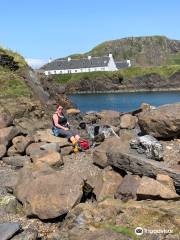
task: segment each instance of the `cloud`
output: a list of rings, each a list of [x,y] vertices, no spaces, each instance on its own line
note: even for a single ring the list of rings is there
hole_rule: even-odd
[[[34,69],[38,69],[39,68],[45,64],[49,62],[48,61],[47,59],[37,59],[31,58],[27,58],[25,59],[28,64],[29,65]]]

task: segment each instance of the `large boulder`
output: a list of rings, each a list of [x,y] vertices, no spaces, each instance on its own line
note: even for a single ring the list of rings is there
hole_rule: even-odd
[[[9,127],[0,129],[0,144],[3,144],[7,146],[12,139],[20,133],[19,129],[13,126]]]
[[[31,143],[26,149],[26,154],[32,156],[36,155],[40,153],[44,152],[45,149],[41,149],[41,146],[43,146],[47,143],[45,142],[39,142],[35,143]]]
[[[41,142],[54,143],[58,143],[60,147],[70,145],[70,144],[66,138],[58,137],[54,136],[51,129],[46,129],[44,130],[40,130],[35,133],[34,138],[35,142]]]
[[[153,137],[149,135],[145,135],[145,136],[138,137],[130,142],[131,148],[137,149],[137,152],[141,154],[144,153],[146,154],[147,158],[159,160],[162,160],[163,156],[163,145],[159,142]]]
[[[27,137],[23,136],[18,136],[14,138],[13,138],[12,142],[14,146],[18,153],[24,153],[28,145],[29,145],[33,142],[33,138],[30,136],[25,136]]]
[[[176,194],[176,192],[172,190],[167,186],[156,180],[145,176],[143,176],[137,189],[137,198],[141,200],[144,199],[180,199],[180,196]]]
[[[121,133],[120,137],[115,136],[110,138],[105,139],[105,141],[93,150],[93,163],[103,168],[107,167],[109,165],[107,156],[107,152],[109,152],[111,148],[116,148],[121,149],[121,151],[127,152],[129,149],[129,142],[137,135],[133,132],[128,130],[123,130]]]
[[[120,121],[120,128],[125,129],[131,129],[135,128],[137,121],[137,117],[135,116],[130,115],[132,114],[125,114],[121,116]]]
[[[175,199],[180,199],[180,196],[176,193],[175,189],[171,189],[168,185],[156,180],[155,179],[144,176],[141,179],[139,176],[133,175],[126,175],[122,181],[122,182],[118,188],[117,192],[115,195],[116,198],[124,200],[135,199],[135,200],[150,199],[172,199],[177,200]]]
[[[3,156],[2,161],[8,165],[10,165],[18,168],[23,167],[26,162],[30,162],[30,157],[28,156],[12,156],[8,157],[4,157]]]
[[[111,169],[105,169],[103,172],[103,185],[100,193],[97,199],[97,200],[101,200],[108,197],[113,197],[116,192],[118,187],[121,183],[123,179],[123,178],[120,174],[116,172]]]
[[[7,156],[10,156],[8,157],[13,156],[17,156],[21,155],[17,150],[13,144],[12,146],[8,148],[7,152]]]
[[[147,134],[151,135],[157,138],[162,138],[166,139],[173,138],[180,136],[180,103],[165,105],[158,107],[158,108],[143,112],[138,115],[139,120],[138,122],[143,132]]]
[[[180,185],[180,170],[176,170],[168,167],[165,163],[156,161],[156,160],[146,158],[145,156],[142,156],[132,151],[126,152],[119,148],[115,146],[112,148],[108,150],[107,155],[109,165],[116,167],[127,172],[131,172],[131,173],[143,176],[154,177],[156,177],[158,173],[159,174],[164,174],[170,176],[173,180],[175,184],[179,189]]]
[[[13,121],[11,114],[6,110],[2,107],[0,105],[0,129],[3,128],[10,127],[8,126],[12,125]]]
[[[19,179],[15,189],[14,193],[19,201],[21,201],[28,216],[32,216],[33,215],[37,216],[41,219],[50,219],[55,218],[62,215],[66,213],[73,207],[80,202],[83,195],[84,188],[84,184],[88,184],[85,186],[90,186],[96,196],[99,196],[103,183],[103,179],[100,171],[97,167],[93,166],[91,160],[90,162],[85,158],[81,160],[66,160],[64,167],[61,171],[56,171],[49,167],[44,163],[30,164],[25,166],[20,172]]]
[[[115,197],[122,200],[137,199],[137,194],[136,196],[138,186],[139,186],[141,179],[139,176],[127,174],[123,179],[116,192]]]
[[[168,188],[175,192],[175,189],[174,184],[172,178],[167,175],[162,174],[158,174],[156,178],[156,180],[168,187],[170,187]]]
[[[100,124],[103,125],[118,126],[120,122],[120,113],[115,111],[109,110],[105,110],[107,111],[103,111],[99,113],[98,114],[98,115],[100,119]]]
[[[63,160],[60,153],[59,153],[55,151],[49,151],[45,150],[45,151],[39,154],[33,156],[32,159],[32,160],[35,164],[39,162],[43,162],[47,163],[51,166],[55,166],[57,167],[62,165],[63,164]]]

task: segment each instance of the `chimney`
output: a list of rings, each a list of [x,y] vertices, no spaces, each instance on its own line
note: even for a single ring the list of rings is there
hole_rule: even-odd
[[[68,57],[68,62],[71,61],[71,57]]]
[[[128,67],[131,67],[131,61],[129,60],[127,60]]]
[[[91,58],[91,56],[88,56],[89,61]]]
[[[109,58],[112,58],[113,57],[111,53],[109,53]]]

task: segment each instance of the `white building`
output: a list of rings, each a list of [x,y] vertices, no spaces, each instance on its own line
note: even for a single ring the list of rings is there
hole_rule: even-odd
[[[48,63],[41,68],[41,71],[45,73],[45,75],[57,74],[80,73],[85,72],[104,71],[114,71],[118,70],[118,69],[111,53],[109,56],[99,57],[94,57],[88,56],[87,58],[79,59],[72,59],[69,57],[66,59],[57,59]],[[124,66],[122,67],[127,67],[131,66],[130,60],[128,60],[123,62]]]

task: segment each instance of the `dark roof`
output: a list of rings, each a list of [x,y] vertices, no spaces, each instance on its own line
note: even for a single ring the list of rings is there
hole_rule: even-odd
[[[118,69],[125,68],[129,67],[129,64],[125,61],[123,62],[115,62],[116,66]]]
[[[107,66],[109,61],[109,57],[91,57],[91,59],[86,58],[80,59],[71,59],[69,62],[68,59],[64,60],[60,59],[57,59],[43,66],[41,69],[46,70],[57,70],[74,69],[86,68],[99,67],[105,67]]]

